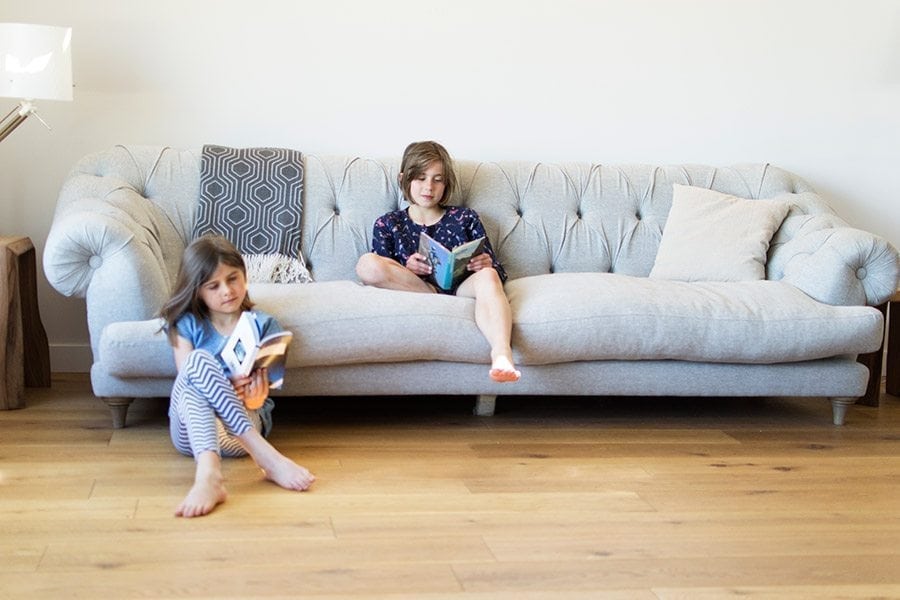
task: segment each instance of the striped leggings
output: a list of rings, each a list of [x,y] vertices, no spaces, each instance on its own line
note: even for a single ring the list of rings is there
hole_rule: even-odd
[[[270,398],[266,400],[266,406],[259,410],[248,411],[236,394],[221,365],[212,354],[204,350],[194,350],[189,354],[176,378],[171,395],[169,409],[170,433],[173,444],[178,451],[188,456],[196,456],[205,451],[214,451],[221,456],[234,457],[247,455],[246,451],[236,437],[245,433],[252,428],[263,431],[263,415],[258,414],[274,406]]]

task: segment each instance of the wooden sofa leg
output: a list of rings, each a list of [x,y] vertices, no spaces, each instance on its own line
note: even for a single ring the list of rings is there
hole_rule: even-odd
[[[120,429],[125,427],[127,411],[130,405],[133,401],[133,398],[123,398],[117,397],[115,398],[103,398],[103,400],[110,409],[112,420],[113,429]]]
[[[495,411],[497,395],[479,395],[476,399],[475,407],[473,413],[477,416],[493,416]]]
[[[833,420],[834,425],[843,425],[848,407],[856,403],[857,399],[852,397],[835,397],[830,399],[832,404]]]

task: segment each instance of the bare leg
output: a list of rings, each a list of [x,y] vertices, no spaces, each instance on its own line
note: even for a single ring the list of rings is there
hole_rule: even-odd
[[[510,343],[512,326],[511,310],[499,277],[494,269],[488,268],[474,273],[460,285],[456,295],[475,298],[475,322],[490,345],[492,364],[489,373],[492,380],[499,382],[516,382],[522,375],[515,367]]]
[[[196,466],[195,479],[194,484],[181,504],[176,508],[175,515],[188,518],[206,515],[212,511],[217,505],[225,501],[227,497],[227,492],[224,485],[224,480],[221,470],[221,460],[218,454],[212,451],[206,451],[201,453],[195,458]]]
[[[306,491],[316,479],[307,469],[299,465],[279,452],[255,429],[250,429],[244,434],[237,436],[241,443],[256,463],[264,472],[267,479],[286,489],[298,491]]]
[[[356,267],[356,272],[362,283],[376,287],[401,291],[424,292],[433,293],[434,289],[417,275],[395,261],[370,252],[360,257]]]

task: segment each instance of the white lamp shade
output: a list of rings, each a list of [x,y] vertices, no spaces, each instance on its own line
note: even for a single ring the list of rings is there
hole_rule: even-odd
[[[0,96],[26,99],[72,100],[71,28],[28,24],[0,23]]]

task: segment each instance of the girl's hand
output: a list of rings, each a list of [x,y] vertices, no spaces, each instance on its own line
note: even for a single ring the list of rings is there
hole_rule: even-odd
[[[242,401],[248,410],[255,410],[261,407],[269,395],[269,386],[267,369],[263,368],[252,372],[249,376],[237,378],[232,381],[237,395]]]
[[[471,258],[467,264],[467,268],[469,271],[476,272],[492,266],[493,262],[490,255],[485,252]]]
[[[414,253],[408,258],[406,265],[407,268],[417,275],[428,275],[432,273],[432,268],[427,258],[422,253]]]

